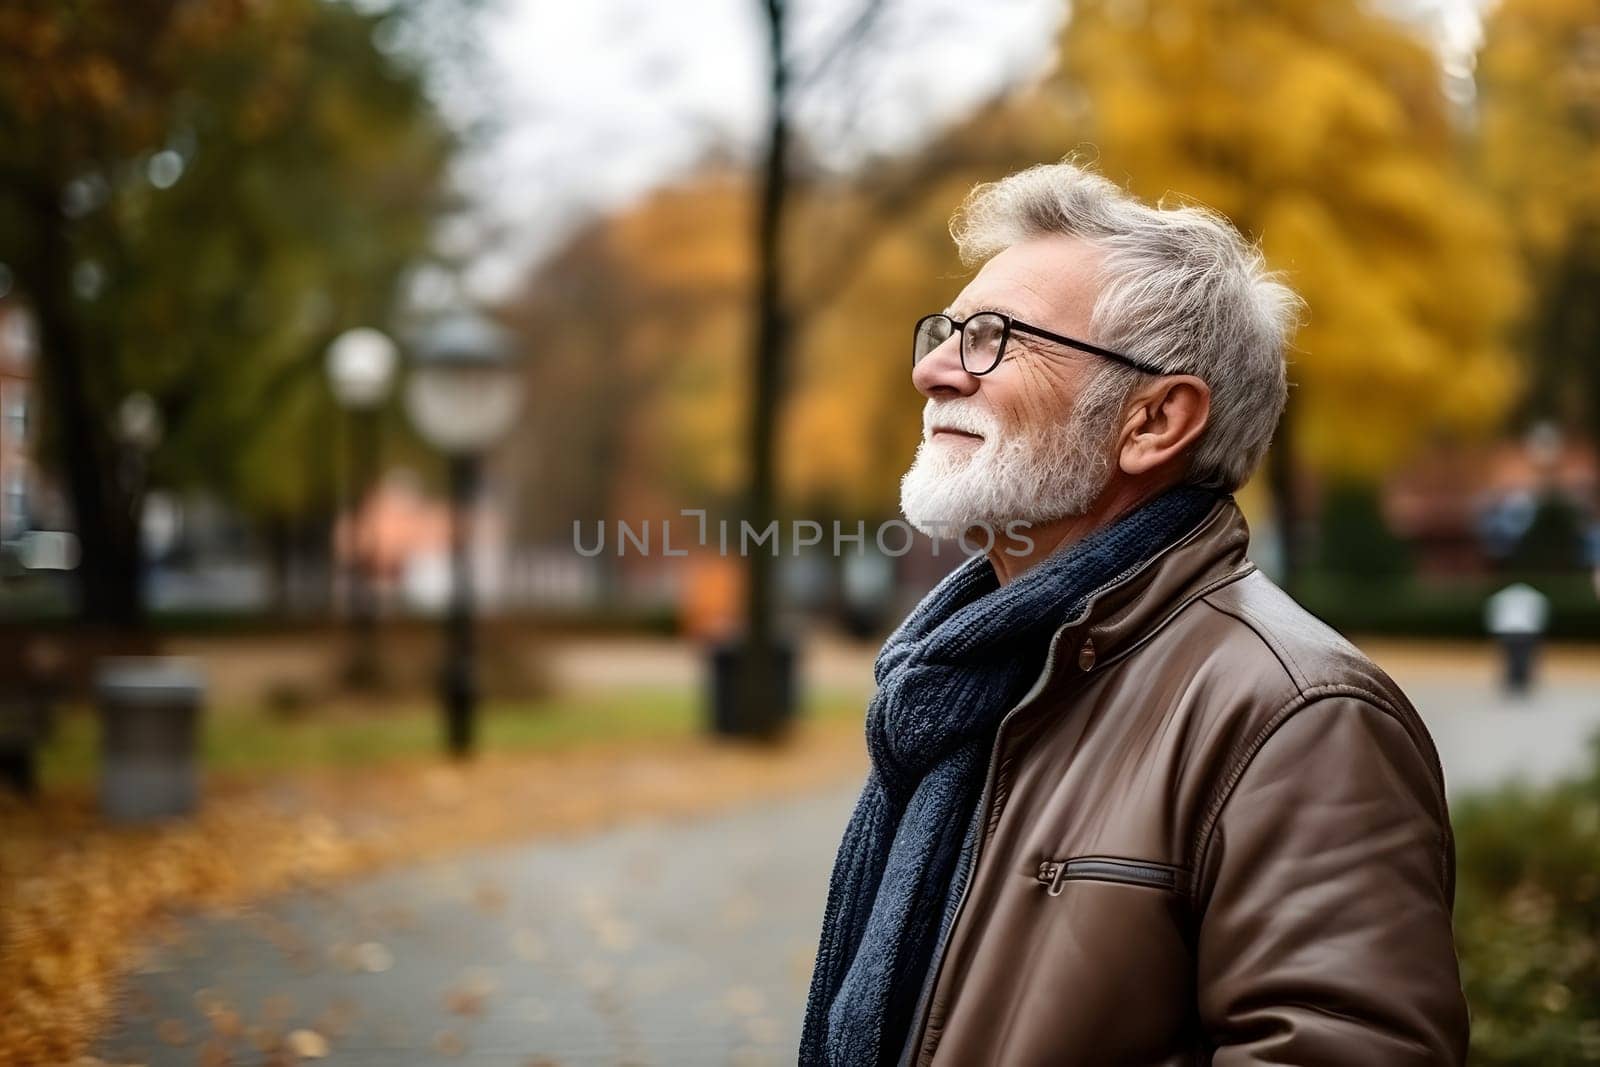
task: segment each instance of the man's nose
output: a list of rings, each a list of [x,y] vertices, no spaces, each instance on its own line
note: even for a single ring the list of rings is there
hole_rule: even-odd
[[[981,380],[965,371],[960,356],[960,335],[956,334],[948,338],[914,365],[912,375],[913,386],[928,398],[962,396],[970,396],[978,390]]]

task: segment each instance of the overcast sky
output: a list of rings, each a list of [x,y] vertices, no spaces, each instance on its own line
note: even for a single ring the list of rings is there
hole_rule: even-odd
[[[585,216],[622,205],[686,171],[714,145],[748,154],[759,141],[765,97],[765,45],[760,0],[598,0],[558,3],[547,0],[499,0],[484,18],[480,76],[450,94],[460,109],[491,118],[497,127],[465,174],[470,192],[500,233],[495,253],[479,257],[472,288],[481,295],[498,294]],[[889,0],[854,71],[859,79],[842,98],[834,78],[803,99],[802,123],[814,141],[833,146],[842,164],[864,152],[904,149],[1002,88],[1041,74],[1054,57],[1054,39],[1067,10],[1060,0]],[[1482,0],[1377,0],[1381,8],[1417,22],[1437,43],[1458,94],[1470,89],[1470,58],[1478,44]],[[797,67],[805,69],[859,9],[862,0],[811,0],[792,4]],[[459,239],[482,248],[482,234],[469,231]]]

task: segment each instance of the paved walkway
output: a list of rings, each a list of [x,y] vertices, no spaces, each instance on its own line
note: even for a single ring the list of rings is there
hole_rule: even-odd
[[[330,1045],[329,1063],[367,1066],[462,1061],[484,1065],[631,1064],[694,1065],[792,1063],[831,856],[856,793],[850,788],[695,823],[645,823],[580,840],[542,842],[391,873],[332,892],[289,896],[240,915],[190,919],[178,944],[155,951],[130,983],[126,1011],[99,1050],[110,1061],[165,1064],[274,1062],[256,1049],[287,1040],[314,1051],[320,1034]],[[1507,701],[1488,686],[1486,667],[1475,677],[1401,676],[1435,733],[1452,796],[1517,775],[1540,782],[1583,767],[1587,736],[1600,727],[1600,687],[1567,678],[1522,701]],[[230,1061],[203,1043],[219,1031],[229,1036]]]
[[[695,1065],[792,1063],[832,853],[855,796],[852,789],[693,823],[645,823],[585,839],[500,850],[378,877],[337,892],[290,896],[236,917],[190,920],[180,943],[155,953],[131,982],[128,1011],[98,1052],[109,1061],[191,1065],[220,1017],[224,1030],[237,1030],[233,1016],[252,1028],[229,1043],[237,1064],[263,1061],[256,1047],[308,1027],[330,1038],[332,1063],[375,1067],[462,1059],[484,1065],[653,1063]]]
[[[1428,724],[1444,767],[1447,789],[1452,798],[1514,779],[1538,784],[1581,773],[1590,765],[1590,740],[1600,729],[1600,683],[1548,686],[1523,697],[1511,698],[1468,682],[1433,682],[1405,687]]]

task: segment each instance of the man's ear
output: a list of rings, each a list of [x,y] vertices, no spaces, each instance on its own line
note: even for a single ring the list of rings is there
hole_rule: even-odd
[[[1118,461],[1121,470],[1131,476],[1138,476],[1180,460],[1199,437],[1208,422],[1211,396],[1209,386],[1200,378],[1190,375],[1160,376],[1131,396],[1124,420]]]

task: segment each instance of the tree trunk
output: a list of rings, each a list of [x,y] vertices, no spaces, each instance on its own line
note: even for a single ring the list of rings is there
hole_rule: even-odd
[[[757,276],[754,297],[751,363],[752,389],[747,445],[749,460],[748,520],[760,534],[776,519],[776,476],[775,453],[780,386],[783,378],[788,331],[782,276],[782,233],[788,186],[788,154],[790,138],[788,103],[789,75],[784,46],[785,14],[783,0],[766,0],[770,72],[768,140],[760,198],[756,219]],[[764,702],[772,698],[779,683],[776,656],[776,561],[764,546],[756,546],[749,557],[746,610],[746,646],[741,673],[743,701]]]
[[[111,413],[97,410],[88,383],[88,345],[79,330],[72,310],[71,261],[67,237],[57,204],[42,197],[34,206],[42,222],[31,276],[25,279],[39,326],[41,376],[75,518],[82,555],[78,570],[81,618],[85,623],[124,630],[141,628],[144,622],[140,551],[134,487],[124,486],[118,478],[122,470],[110,432]]]
[[[1300,581],[1304,566],[1296,472],[1294,458],[1294,402],[1292,396],[1284,409],[1268,457],[1268,482],[1274,518],[1278,532],[1280,555],[1280,586],[1293,594]]]

